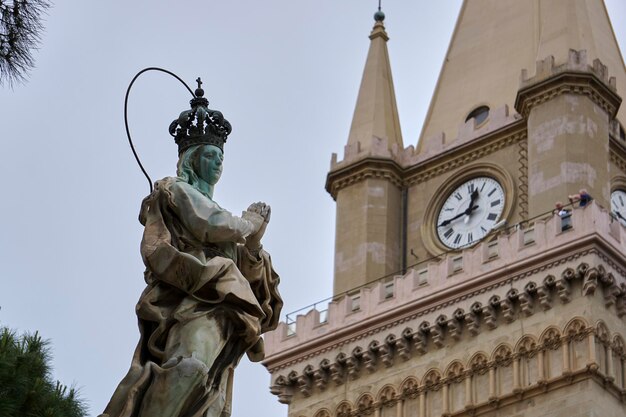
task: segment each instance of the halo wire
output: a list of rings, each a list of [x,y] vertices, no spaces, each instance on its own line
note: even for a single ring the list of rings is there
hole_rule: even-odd
[[[133,78],[128,87],[126,93],[124,103],[124,120],[126,132],[130,147],[135,158],[135,159],[144,175],[148,180],[150,189],[150,193],[152,193],[153,189],[152,181],[147,172],[142,164],[133,144],[129,128],[128,119],[128,101],[131,88],[138,77],[145,72],[153,70],[163,72],[172,76],[178,80],[183,84],[193,97],[195,97],[194,93],[188,85],[178,76],[172,72],[158,67],[147,67],[138,72]]]

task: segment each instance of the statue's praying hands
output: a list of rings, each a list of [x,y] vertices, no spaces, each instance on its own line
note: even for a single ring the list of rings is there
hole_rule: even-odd
[[[261,202],[257,202],[251,204],[246,211],[243,216],[247,220],[249,220],[255,223],[252,219],[258,215],[262,220],[262,222],[256,232],[246,238],[246,247],[252,251],[258,251],[262,246],[261,241],[271,217],[271,207],[265,203]]]

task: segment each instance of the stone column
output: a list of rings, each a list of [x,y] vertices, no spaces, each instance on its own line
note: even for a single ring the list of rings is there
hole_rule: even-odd
[[[448,384],[444,384],[442,390],[442,398],[443,402],[442,407],[442,413],[445,415],[449,414],[449,386]]]
[[[609,343],[606,347],[607,362],[606,379],[612,382],[615,378],[614,373],[614,369],[612,349],[610,344]]]
[[[568,338],[563,338],[562,345],[562,373],[563,375],[567,375],[571,373],[570,361],[569,342]]]
[[[518,357],[514,357],[513,362],[513,392],[516,392],[521,390],[520,383],[520,358]]]
[[[538,372],[538,382],[546,382],[545,373],[544,354],[544,350],[539,350],[537,354]]]
[[[426,414],[426,393],[427,392],[423,391],[420,393],[419,402],[419,417],[427,417]]]
[[[496,373],[495,375],[496,370],[493,366],[489,368],[489,399],[495,399],[496,397]]]
[[[589,353],[587,365],[587,368],[593,371],[598,369],[598,364],[596,354],[595,338],[595,334],[592,330],[588,336],[588,347]]]
[[[470,408],[473,406],[472,391],[472,376],[468,375],[465,380],[465,408]]]

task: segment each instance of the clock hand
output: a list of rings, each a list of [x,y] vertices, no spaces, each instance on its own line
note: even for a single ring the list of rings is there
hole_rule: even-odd
[[[626,219],[619,211],[615,210],[614,212],[617,217],[622,219],[626,221]]]
[[[442,227],[447,225],[451,223],[453,221],[465,215],[465,212],[462,212],[457,215],[449,219],[442,221],[442,223],[438,225],[438,227]]]
[[[474,207],[473,206],[473,205],[479,194],[478,189],[475,189],[472,193],[470,197],[470,201],[468,209],[465,212],[466,216],[464,220],[464,223],[468,223],[471,216],[471,212],[478,206]]]
[[[469,210],[471,210],[472,207],[474,202],[478,197],[479,191],[478,193],[478,189],[475,189],[472,193],[470,197],[470,203],[468,209]]]
[[[470,207],[466,210],[449,219],[442,221],[442,223],[438,225],[438,227],[442,227],[447,225],[451,223],[453,221],[459,218],[469,214],[474,210],[478,208],[479,207],[477,204],[476,206]]]

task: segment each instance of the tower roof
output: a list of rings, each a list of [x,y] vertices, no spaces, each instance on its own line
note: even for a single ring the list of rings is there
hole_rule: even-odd
[[[424,142],[443,132],[447,142],[456,138],[458,129],[471,112],[481,106],[486,106],[493,110],[506,105],[512,109],[520,83],[521,69],[527,69],[530,77],[535,70],[536,62],[552,54],[556,64],[566,62],[570,49],[587,51],[588,63],[598,58],[608,67],[609,75],[617,78],[618,95],[626,98],[626,70],[603,0],[558,0],[548,1],[486,0],[470,1],[464,0],[432,100],[420,135],[419,148],[424,147]],[[626,106],[622,106],[617,115],[622,124],[626,123]]]
[[[397,145],[398,149],[402,149],[403,145],[387,46],[388,37],[383,23],[385,15],[379,10],[374,16],[376,21],[369,37],[371,42],[362,78],[348,140],[348,146],[352,145],[363,151],[371,150],[375,141],[386,140],[388,149],[393,149],[393,144]]]

